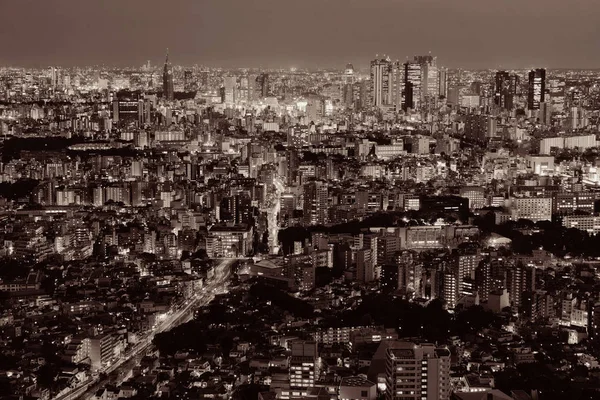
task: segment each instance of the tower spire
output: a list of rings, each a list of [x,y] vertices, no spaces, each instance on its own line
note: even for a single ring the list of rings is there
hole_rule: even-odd
[[[169,51],[167,47],[166,57],[163,72],[163,88],[164,98],[168,100],[173,100],[174,96],[173,78],[172,67],[169,61]]]

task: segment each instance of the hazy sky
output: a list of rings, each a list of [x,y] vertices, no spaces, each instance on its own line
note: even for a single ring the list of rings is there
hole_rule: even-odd
[[[195,64],[229,67],[342,67],[349,62],[362,69],[377,54],[387,54],[396,60],[430,52],[438,57],[438,63],[451,67],[479,68],[554,67],[600,67],[600,0],[0,0],[0,65],[27,66],[107,64],[123,66],[140,65],[147,60],[161,64],[168,46],[174,64]]]

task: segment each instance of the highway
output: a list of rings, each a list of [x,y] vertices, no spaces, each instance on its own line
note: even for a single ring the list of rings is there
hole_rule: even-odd
[[[220,259],[214,269],[214,275],[205,285],[201,292],[195,294],[181,306],[170,311],[162,321],[151,331],[145,335],[132,347],[111,364],[99,373],[109,374],[118,373],[120,382],[127,377],[151,347],[155,335],[167,331],[192,319],[195,310],[208,304],[213,300],[218,291],[227,290],[231,273],[231,266],[237,259]],[[97,390],[109,383],[108,375],[105,379],[91,378],[51,399],[54,400],[64,400],[87,399],[93,396]]]

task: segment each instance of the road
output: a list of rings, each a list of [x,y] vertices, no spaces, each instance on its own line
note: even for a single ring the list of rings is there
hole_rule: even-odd
[[[231,266],[237,259],[221,259],[214,269],[214,275],[206,284],[201,292],[196,294],[181,307],[170,312],[155,329],[145,335],[131,348],[117,360],[101,372],[107,375],[117,372],[120,377],[126,377],[140,361],[150,348],[155,335],[167,331],[192,319],[195,310],[210,303],[214,298],[217,290],[226,290],[228,285],[231,272]],[[52,400],[64,400],[87,399],[94,395],[96,391],[109,383],[109,377],[101,380],[91,378],[81,383],[67,392],[53,398]]]

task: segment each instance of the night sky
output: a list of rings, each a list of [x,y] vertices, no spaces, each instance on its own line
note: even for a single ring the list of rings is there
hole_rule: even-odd
[[[391,58],[403,60],[414,55],[431,53],[438,56],[438,63],[451,67],[478,68],[529,68],[535,66],[585,68],[600,67],[600,0],[191,0],[0,0],[0,66],[66,66],[99,64],[121,66],[141,65],[148,60],[160,65],[168,46],[173,64],[233,67],[342,67],[349,62],[363,69],[376,54],[389,54]]]

